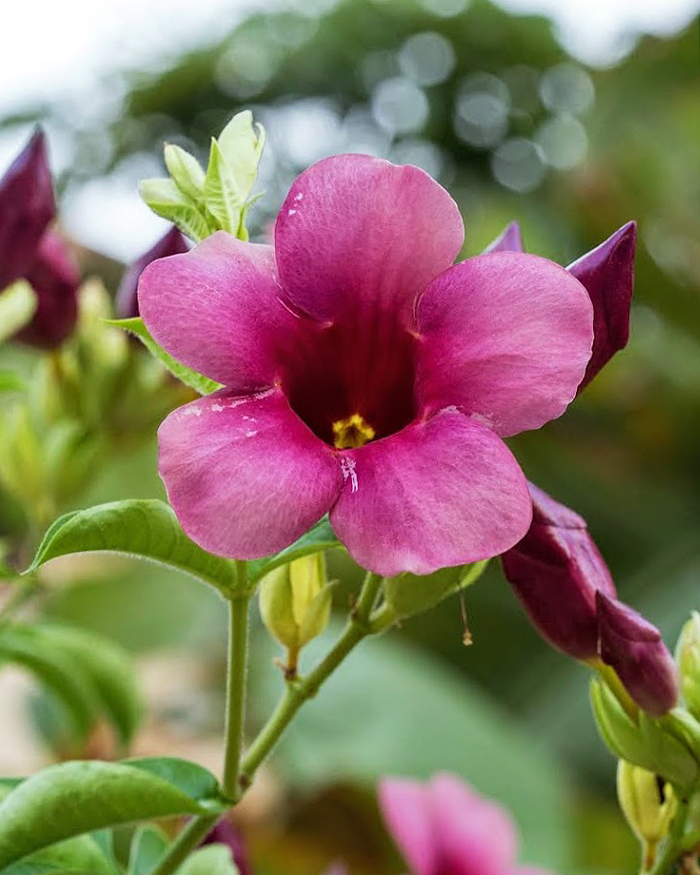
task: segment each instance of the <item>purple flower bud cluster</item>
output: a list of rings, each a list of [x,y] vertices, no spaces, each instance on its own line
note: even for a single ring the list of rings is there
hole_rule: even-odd
[[[63,240],[50,226],[56,215],[56,205],[43,132],[37,131],[0,180],[0,291],[19,279],[26,279],[36,292],[37,306],[33,318],[18,334],[18,339],[37,347],[50,349],[59,345],[71,334],[77,318],[77,290],[80,278],[77,268]]]

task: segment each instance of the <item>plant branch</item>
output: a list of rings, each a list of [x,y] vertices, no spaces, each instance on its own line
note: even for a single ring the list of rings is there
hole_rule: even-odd
[[[229,597],[229,623],[227,679],[224,769],[222,781],[222,791],[225,798],[235,802],[241,794],[238,781],[243,740],[246,694],[246,682],[248,655],[249,613],[250,595],[247,590],[247,571],[245,562],[237,562],[237,579],[236,592]]]
[[[149,875],[172,875],[186,859],[192,851],[196,849],[218,821],[220,814],[215,814],[192,818],[169,847],[167,851],[156,866]]]

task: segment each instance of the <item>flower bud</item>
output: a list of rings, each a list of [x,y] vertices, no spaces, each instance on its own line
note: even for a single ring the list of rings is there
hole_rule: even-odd
[[[681,692],[687,709],[696,719],[700,721],[700,613],[694,611],[683,628],[677,644],[676,658],[680,675]]]
[[[187,252],[189,248],[185,239],[179,230],[173,226],[161,239],[130,266],[125,272],[116,295],[115,310],[118,318],[131,318],[139,316],[137,292],[138,281],[142,272],[153,260]]]
[[[299,651],[310,641],[325,629],[330,615],[332,588],[326,581],[324,556],[321,552],[296,559],[284,566],[273,570],[262,579],[260,587],[260,610],[263,621],[268,630],[290,653],[290,669],[294,669]]]
[[[579,387],[579,392],[591,381],[615,353],[626,345],[629,337],[629,320],[634,278],[634,260],[636,248],[636,222],[629,222],[596,248],[585,254],[568,266],[567,270],[584,285],[593,303],[594,337],[592,353],[583,379]]]
[[[640,708],[654,716],[661,716],[675,706],[678,698],[679,685],[676,666],[658,630],[638,613],[629,607],[599,591],[595,594],[599,623],[599,652],[602,660],[613,668],[631,697]]]
[[[0,180],[0,291],[16,280],[24,277],[35,260],[38,245],[48,225],[55,216],[56,210],[52,181],[48,165],[44,135],[41,131],[37,131],[23,150]]]
[[[26,278],[36,293],[37,308],[30,322],[16,335],[19,341],[44,349],[52,349],[59,345],[70,336],[75,326],[78,308],[77,295],[80,279],[77,267],[63,240],[51,229],[45,233],[38,247],[35,260],[26,273]]]
[[[512,221],[506,227],[500,235],[485,248],[483,254],[503,251],[520,252],[524,252],[520,227],[517,221]]]
[[[598,653],[598,624],[596,612],[596,592],[600,590],[612,597],[616,595],[611,575],[590,534],[583,518],[565,506],[557,502],[533,484],[528,484],[533,503],[533,521],[525,537],[501,557],[505,575],[535,627],[552,646],[575,658],[583,660],[595,658]]]
[[[645,870],[651,868],[656,857],[656,850],[660,842],[666,837],[677,806],[677,802],[670,785],[659,780],[653,772],[619,759],[617,773],[617,790],[620,806],[630,827],[643,845],[644,850]]]

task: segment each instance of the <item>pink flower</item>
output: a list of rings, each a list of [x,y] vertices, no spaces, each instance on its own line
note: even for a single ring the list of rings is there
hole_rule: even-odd
[[[505,809],[475,792],[457,777],[447,774],[439,774],[427,783],[403,779],[384,779],[379,786],[380,806],[385,820],[413,875],[547,875],[543,870],[516,866],[517,834],[513,821]]]
[[[155,261],[143,272],[139,286],[140,311],[154,338],[178,359],[227,387],[173,412],[159,428],[160,470],[176,513],[188,535],[211,552],[242,559],[259,557],[287,547],[325,513],[357,563],[389,577],[407,570],[419,574],[496,555],[516,543],[528,531],[532,510],[524,475],[502,439],[558,417],[574,397],[592,351],[592,304],[582,285],[559,265],[525,253],[497,252],[452,265],[463,244],[462,218],[449,194],[421,170],[359,155],[344,155],[320,161],[297,178],[275,222],[275,246],[244,243],[218,232],[188,253]]]

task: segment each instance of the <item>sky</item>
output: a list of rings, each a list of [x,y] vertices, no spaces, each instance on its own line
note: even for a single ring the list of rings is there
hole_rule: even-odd
[[[146,65],[152,58],[160,68],[169,57],[221,35],[252,9],[292,6],[307,15],[316,8],[331,4],[331,0],[134,0],[29,0],[5,4],[0,42],[0,117],[38,100],[67,100],[73,113],[89,112],[91,91],[96,80],[109,71]],[[542,13],[552,18],[556,33],[566,48],[583,62],[598,66],[608,66],[627,53],[640,33],[670,34],[683,28],[700,9],[700,0],[496,0],[497,4],[517,14]],[[162,230],[161,222],[143,209],[134,190],[120,186],[118,179],[93,183],[75,203],[64,205],[67,228],[86,244],[104,249],[117,258],[130,259],[143,249],[143,240],[154,240]],[[130,230],[115,243],[114,235],[101,234],[93,219],[108,194],[116,222]],[[0,135],[0,175],[27,138],[27,129],[16,128]],[[466,8],[470,0],[419,0],[429,7],[452,11]],[[51,142],[53,164],[58,171],[68,158],[57,141]],[[102,95],[100,99],[120,100],[121,94]]]

